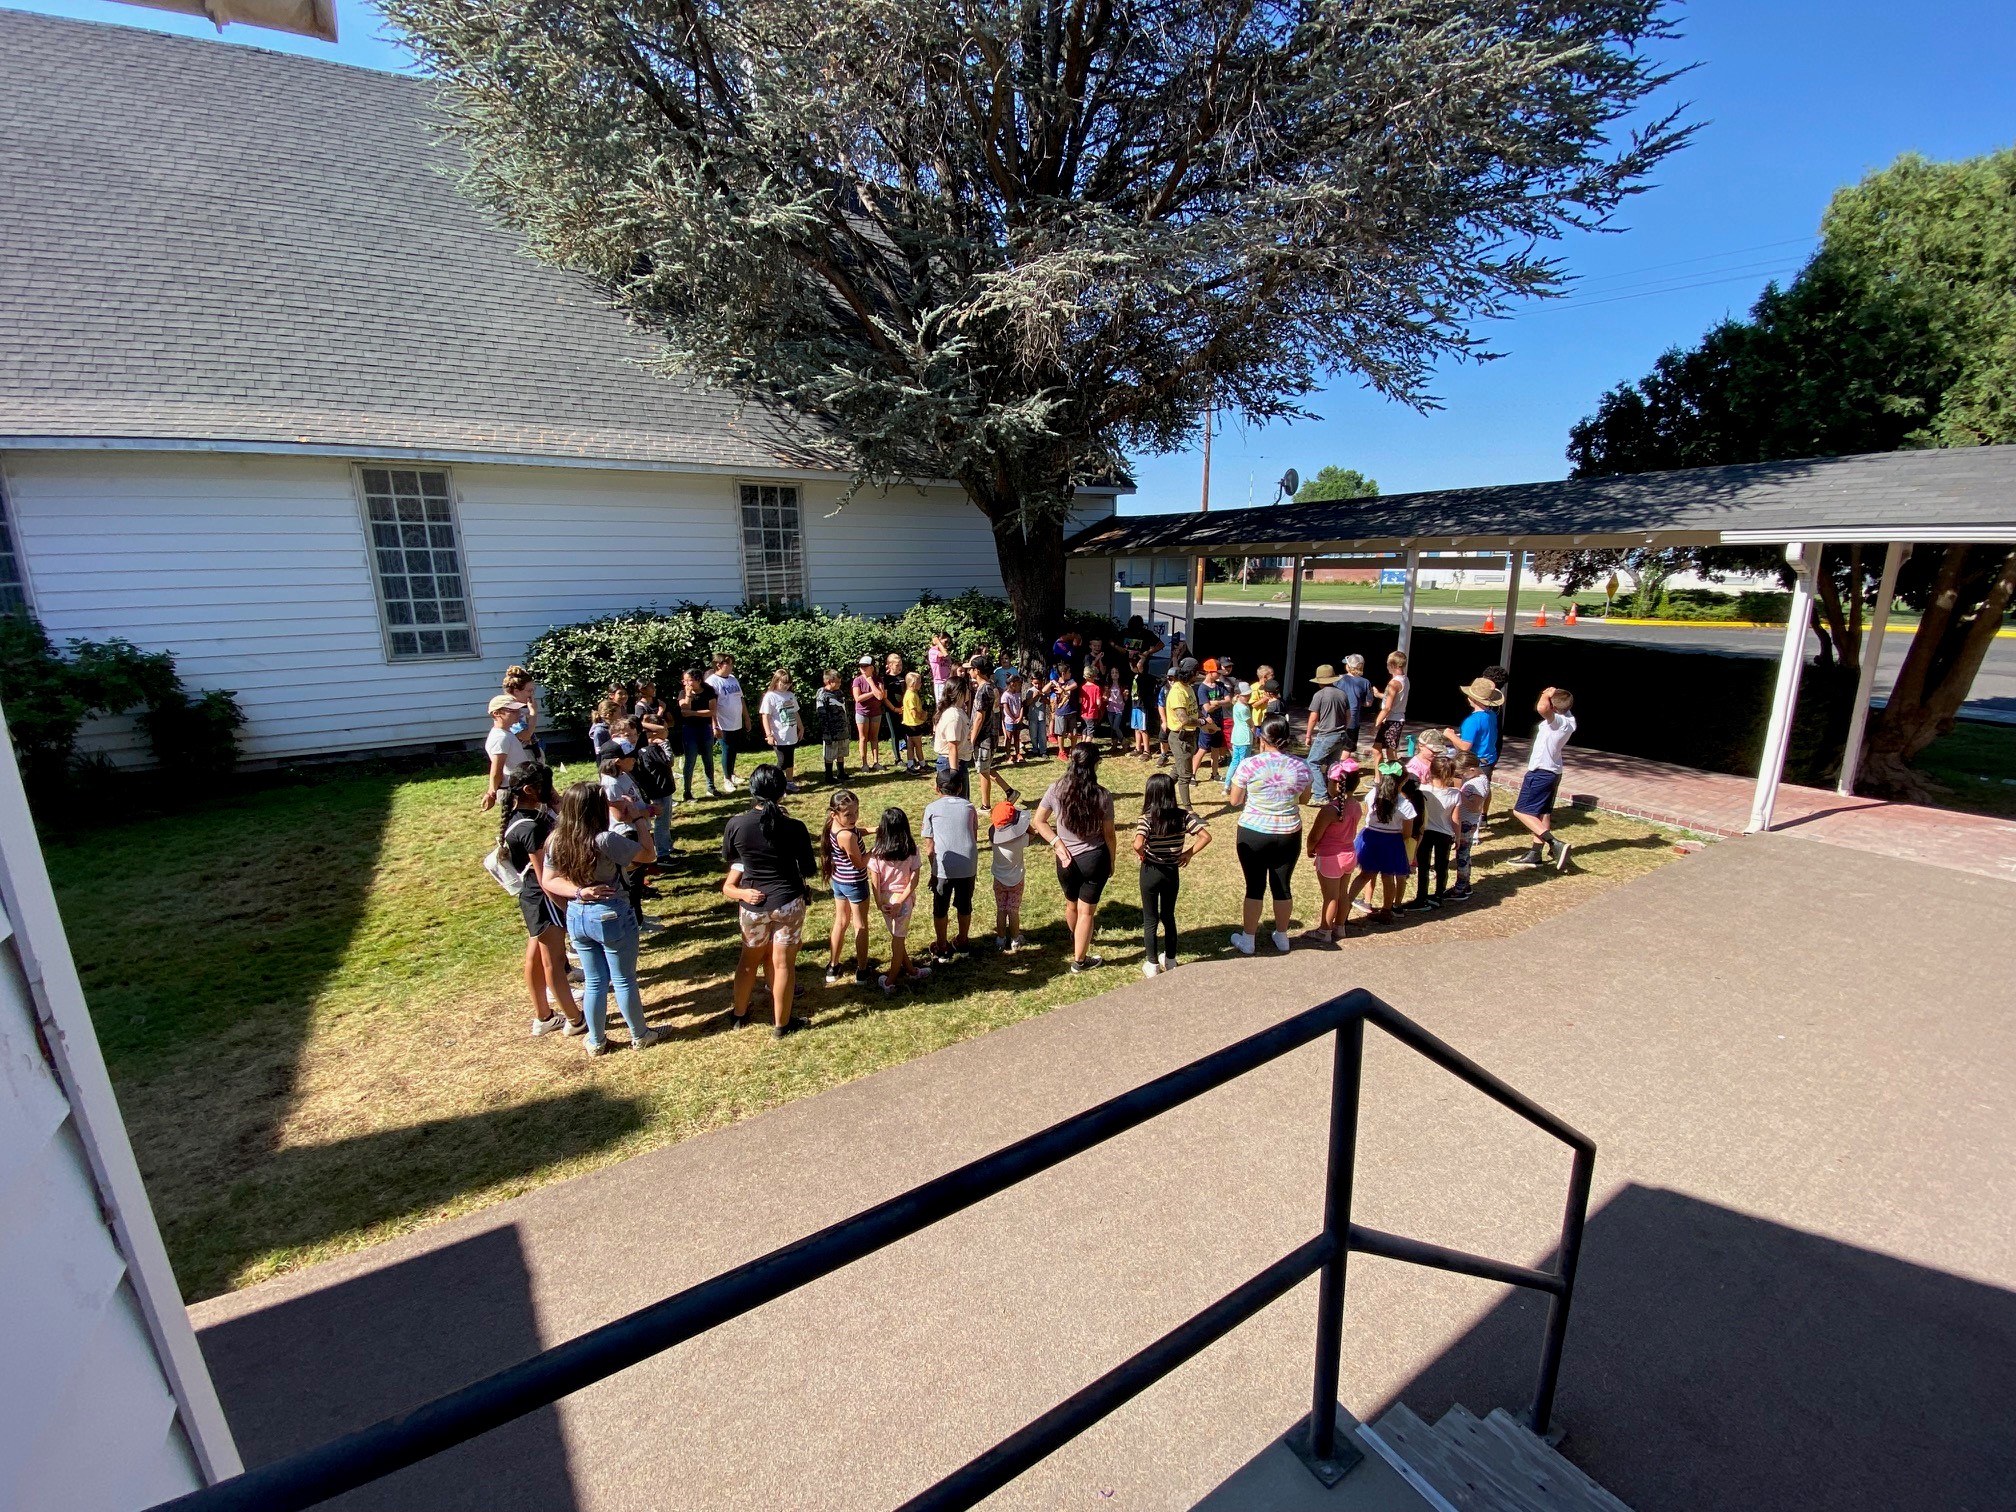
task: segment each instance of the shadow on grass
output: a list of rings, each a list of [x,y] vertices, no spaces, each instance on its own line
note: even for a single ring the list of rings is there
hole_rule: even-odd
[[[1639,1512],[1879,1512],[2007,1506],[2016,1463],[2007,1405],[2016,1392],[2016,1293],[1781,1225],[1671,1191],[1629,1184],[1589,1219],[1564,1357],[1558,1417],[1569,1429],[1563,1452]],[[1480,1415],[1500,1405],[1522,1414],[1532,1391],[1546,1301],[1518,1292],[1498,1305],[1397,1395],[1431,1421],[1457,1401]]]
[[[608,1148],[644,1128],[648,1112],[642,1103],[590,1086],[559,1097],[388,1130],[327,1144],[285,1148],[268,1155],[250,1174],[219,1191],[213,1200],[169,1215],[163,1226],[184,1292],[193,1300],[227,1291],[242,1268],[262,1256],[362,1233],[433,1208],[484,1187],[521,1178],[561,1162]]]

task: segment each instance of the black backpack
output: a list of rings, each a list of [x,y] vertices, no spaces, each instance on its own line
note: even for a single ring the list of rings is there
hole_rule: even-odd
[[[675,785],[674,768],[670,757],[660,744],[646,740],[636,754],[633,775],[639,790],[646,799],[654,802],[671,797]]]

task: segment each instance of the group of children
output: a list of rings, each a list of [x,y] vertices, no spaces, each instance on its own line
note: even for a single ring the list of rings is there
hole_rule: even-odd
[[[935,939],[928,949],[931,964],[947,962],[969,953],[982,821],[969,796],[966,774],[941,768],[936,777],[936,794],[914,831],[906,809],[886,806],[871,830],[863,827],[859,795],[844,786],[830,792],[820,850],[820,873],[833,887],[834,918],[830,933],[826,984],[877,985],[886,994],[928,979],[932,965],[910,956],[909,928],[920,890],[929,890]],[[1004,796],[987,811],[997,950],[1010,955],[1023,948],[1021,912],[1031,814],[1019,806],[1019,794],[1003,785]],[[871,905],[881,915],[891,942],[886,970],[874,972],[870,957]]]
[[[1176,659],[1165,681],[1146,668],[1159,643],[1080,647],[1060,637],[1056,662],[1039,676],[998,668],[983,650],[961,664],[938,636],[928,658],[930,701],[921,674],[864,656],[851,686],[827,669],[807,718],[786,670],[775,671],[751,718],[730,657],[685,672],[670,704],[651,681],[609,687],[592,728],[604,827],[623,842],[618,865],[605,845],[586,895],[625,914],[633,934],[659,928],[643,914],[647,880],[671,858],[676,754],[684,756],[684,794],[690,801],[696,764],[716,796],[714,756],[730,792],[747,727],[759,729],[790,792],[796,749],[816,731],[831,784],[816,865],[835,897],[826,982],[874,985],[891,994],[969,951],[982,838],[989,841],[996,949],[1021,950],[1026,845],[1035,819],[999,768],[1077,745],[1085,782],[1112,809],[1094,774],[1102,742],[1178,768],[1151,776],[1135,838],[1149,975],[1173,964],[1180,868],[1210,837],[1190,801],[1191,779],[1222,768],[1228,794],[1252,808],[1253,756],[1275,761],[1292,747],[1271,668],[1241,682],[1228,660]],[[1316,807],[1305,838],[1323,900],[1314,938],[1339,939],[1361,896],[1375,921],[1471,897],[1473,851],[1490,808],[1507,672],[1492,666],[1461,690],[1469,709],[1460,725],[1407,738],[1408,658],[1396,651],[1377,690],[1358,656],[1318,668],[1306,727],[1301,798]],[[603,990],[631,1013],[635,966],[576,934],[580,900],[563,916],[549,891],[524,880],[560,811],[544,756],[532,676],[515,666],[490,708],[488,806],[506,800],[493,876],[519,892],[528,932],[526,967],[538,1034],[561,1025],[600,1044]],[[1513,813],[1534,841],[1513,867],[1567,866],[1570,848],[1553,836],[1550,817],[1575,720],[1568,691],[1549,687],[1538,698],[1539,725]],[[879,771],[884,729],[904,770],[922,772],[928,735],[936,764],[936,795],[915,826],[904,808],[888,806],[867,826],[846,768],[851,744],[864,771]],[[607,959],[592,1015],[576,1017],[561,949],[569,939]],[[913,956],[908,925],[923,891],[931,894],[933,940]],[[1241,859],[1279,840],[1249,814],[1242,818]],[[885,970],[871,967],[870,924],[878,912],[891,941]],[[1113,841],[1084,837],[1111,874]],[[1098,964],[1074,943],[1073,970]],[[1285,913],[1286,878],[1276,885],[1277,912]]]
[[[1363,676],[1363,658],[1348,657],[1343,675],[1320,666],[1308,721],[1310,758],[1326,788],[1307,841],[1324,897],[1318,939],[1336,939],[1362,892],[1375,922],[1391,922],[1397,909],[1426,910],[1471,898],[1473,851],[1489,811],[1500,746],[1500,720],[1509,674],[1502,666],[1488,667],[1461,691],[1469,710],[1460,725],[1405,738],[1404,723],[1409,690],[1405,652],[1388,657],[1386,687],[1375,692]],[[1529,851],[1509,864],[1529,868],[1541,865],[1543,850],[1558,870],[1566,870],[1571,849],[1552,835],[1551,813],[1560,783],[1563,749],[1575,730],[1572,694],[1551,686],[1542,691],[1535,710],[1540,720],[1513,815],[1535,840]],[[1370,729],[1370,752],[1364,763],[1359,758],[1361,736]],[[1402,904],[1410,875],[1415,882],[1412,901]],[[1373,785],[1369,798],[1358,797],[1369,775]]]

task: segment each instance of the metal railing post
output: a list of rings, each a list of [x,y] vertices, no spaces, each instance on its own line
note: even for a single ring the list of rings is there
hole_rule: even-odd
[[[1550,1424],[1593,1175],[1594,1150],[1576,1149],[1573,1162],[1560,1241],[1556,1271],[1563,1284],[1560,1291],[1551,1298],[1534,1400],[1528,1424],[1536,1435],[1545,1436]]]
[[[1342,1328],[1363,1048],[1363,1019],[1355,1016],[1336,1030],[1323,1236],[1334,1246],[1320,1272],[1313,1397],[1310,1421],[1309,1450],[1312,1461],[1336,1463],[1340,1458],[1336,1439],[1337,1397],[1341,1360]],[[1355,1462],[1356,1453],[1340,1457]]]

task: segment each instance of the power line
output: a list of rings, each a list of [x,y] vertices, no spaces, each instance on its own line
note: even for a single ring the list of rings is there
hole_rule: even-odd
[[[1795,265],[1780,268],[1764,274],[1754,272],[1729,275],[1629,293],[1620,293],[1588,300],[1550,301],[1538,302],[1522,311],[1517,318],[1536,313],[1581,309],[1618,302],[1672,294],[1739,281],[1750,281],[1763,277],[1773,277],[1797,272],[1799,268]]]
[[[1714,253],[1612,273],[1577,278],[1576,283],[1584,285],[1635,277],[1669,268],[1680,267],[1794,245],[1806,244],[1817,240],[1817,235],[1808,235]]]

